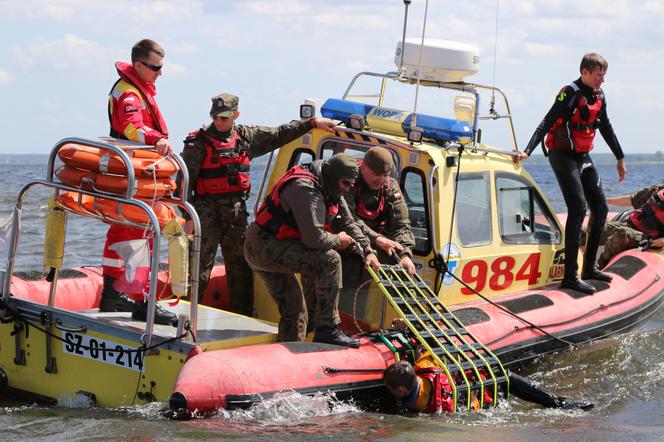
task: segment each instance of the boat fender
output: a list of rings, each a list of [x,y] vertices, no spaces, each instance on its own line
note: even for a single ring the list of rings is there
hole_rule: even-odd
[[[59,207],[55,200],[55,196],[51,196],[49,200],[46,218],[46,222],[44,248],[44,255],[43,264],[45,269],[60,269],[62,265],[64,253],[65,229],[66,221],[66,212]]]
[[[188,241],[183,229],[177,220],[173,219],[164,226],[162,233],[168,240],[168,256],[169,270],[172,293],[177,297],[178,301],[181,297],[186,295],[189,287],[189,273],[188,264],[189,252]]]

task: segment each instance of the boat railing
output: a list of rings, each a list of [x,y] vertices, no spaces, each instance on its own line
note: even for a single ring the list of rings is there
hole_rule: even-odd
[[[160,254],[160,245],[161,231],[158,217],[149,203],[141,199],[134,198],[136,182],[134,169],[130,158],[124,149],[148,150],[154,147],[111,138],[92,139],[72,137],[61,140],[53,148],[49,156],[46,179],[33,179],[24,184],[17,193],[14,209],[14,220],[10,234],[5,276],[2,287],[2,297],[4,301],[10,296],[11,280],[20,232],[20,215],[24,197],[27,191],[34,186],[39,185],[54,189],[56,195],[63,191],[78,193],[78,210],[61,207],[68,212],[102,220],[107,223],[144,227],[150,229],[154,238],[150,264],[150,284],[145,334],[143,340],[146,347],[151,344],[154,333],[154,311],[157,301],[157,283]],[[118,156],[124,162],[127,173],[127,188],[123,195],[100,191],[96,189],[90,190],[71,186],[54,179],[56,159],[59,149],[70,143],[102,149]],[[180,191],[177,195],[161,198],[160,202],[175,205],[188,214],[193,224],[193,247],[191,255],[190,291],[191,306],[189,318],[190,330],[195,340],[197,329],[199,258],[201,234],[200,220],[193,206],[187,201],[189,177],[185,163],[179,155],[172,153],[171,157],[177,163],[179,180],[178,187]],[[117,213],[120,219],[111,218],[94,209],[90,210],[81,203],[83,195],[115,201],[118,207]],[[147,224],[134,223],[121,215],[121,205],[129,205],[139,209],[150,219]],[[48,308],[54,308],[57,272],[55,272],[51,284]]]
[[[473,137],[472,140],[473,144],[478,143],[479,120],[489,120],[508,119],[509,131],[512,139],[513,149],[517,150],[518,146],[508,99],[504,92],[500,89],[494,86],[489,86],[475,83],[457,82],[445,82],[439,81],[421,80],[420,85],[433,88],[452,90],[473,95],[475,100],[475,109],[472,126]],[[365,71],[355,75],[342,96],[342,99],[361,98],[373,98],[377,99],[377,106],[382,108],[385,95],[387,80],[397,81],[401,83],[413,85],[417,83],[417,79],[412,78],[402,75],[397,72],[378,73]],[[499,95],[502,99],[507,113],[502,115],[496,112],[493,101],[488,115],[479,115],[481,97],[478,90],[486,90]],[[351,92],[358,80],[363,77],[372,77],[381,79],[379,92],[375,94],[355,94]]]

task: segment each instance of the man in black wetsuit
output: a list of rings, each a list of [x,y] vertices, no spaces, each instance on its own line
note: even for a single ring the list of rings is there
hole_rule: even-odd
[[[522,160],[528,157],[545,138],[549,161],[555,174],[567,207],[568,213],[565,229],[565,272],[561,287],[592,294],[597,289],[583,280],[591,279],[611,282],[611,276],[598,270],[595,261],[608,210],[599,175],[589,154],[592,149],[597,128],[617,159],[617,170],[620,183],[626,175],[626,167],[622,150],[608,117],[605,97],[601,88],[608,65],[603,57],[595,53],[584,54],[580,65],[581,77],[560,91],[553,105],[533,134],[524,152],[519,152],[518,159]],[[582,225],[586,211],[586,202],[590,210],[589,231],[585,252],[581,280],[577,274],[578,267],[577,260]]]

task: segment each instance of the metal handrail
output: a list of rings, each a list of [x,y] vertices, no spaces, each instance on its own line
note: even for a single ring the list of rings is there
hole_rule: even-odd
[[[72,137],[64,139],[55,144],[49,156],[46,180],[36,179],[30,180],[21,187],[16,197],[14,211],[14,220],[11,231],[3,289],[1,296],[3,300],[10,296],[11,281],[20,231],[20,214],[24,196],[28,189],[36,185],[52,188],[56,191],[72,191],[81,194],[116,201],[118,205],[125,204],[137,207],[147,214],[150,221],[148,227],[159,240],[161,233],[159,221],[151,206],[144,201],[134,198],[135,172],[129,156],[119,147],[147,150],[155,147],[110,138],[94,139]],[[74,143],[108,150],[118,155],[124,161],[127,171],[127,190],[124,196],[76,188],[54,180],[55,159],[59,150],[67,143]],[[186,191],[180,193],[181,197],[162,198],[163,201],[176,205],[187,212],[193,222],[194,246],[192,251],[191,294],[191,303],[190,320],[191,330],[195,338],[197,331],[197,300],[201,231],[200,220],[194,208],[186,199],[189,180],[188,171],[184,162],[180,156],[173,152],[172,157],[178,165],[182,188]],[[148,302],[148,314],[146,320],[145,345],[149,347],[154,333],[154,309],[157,301],[156,297],[158,270],[160,254],[160,240],[153,241],[150,269],[150,290]],[[83,213],[74,213],[108,222],[129,225],[138,225],[127,220],[123,221],[112,220],[99,213],[87,211]]]
[[[473,141],[475,144],[480,119],[508,119],[510,132],[512,138],[514,151],[518,149],[515,131],[508,99],[504,92],[500,89],[494,86],[489,86],[475,83],[459,82],[445,82],[439,81],[421,80],[419,85],[457,91],[474,94],[475,98],[475,109],[473,125]],[[364,71],[355,75],[342,96],[342,100],[351,97],[378,98],[378,106],[382,106],[382,102],[384,98],[385,86],[386,80],[393,80],[408,84],[415,84],[417,80],[401,75],[397,72],[388,72],[384,74],[366,71]],[[504,115],[492,115],[488,117],[479,117],[480,94],[476,89],[481,89],[496,92],[502,97],[507,113]],[[379,93],[374,95],[355,95],[350,93],[358,79],[364,76],[382,78],[381,89]]]

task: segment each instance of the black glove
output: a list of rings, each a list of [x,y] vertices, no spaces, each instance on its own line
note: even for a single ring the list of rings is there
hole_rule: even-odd
[[[652,241],[650,238],[646,238],[640,241],[639,240],[638,248],[641,250],[646,250],[651,248],[652,246]]]
[[[573,410],[580,409],[586,411],[590,410],[590,409],[594,408],[595,404],[594,402],[575,402],[569,401],[564,397],[556,397],[556,407],[565,410]]]

